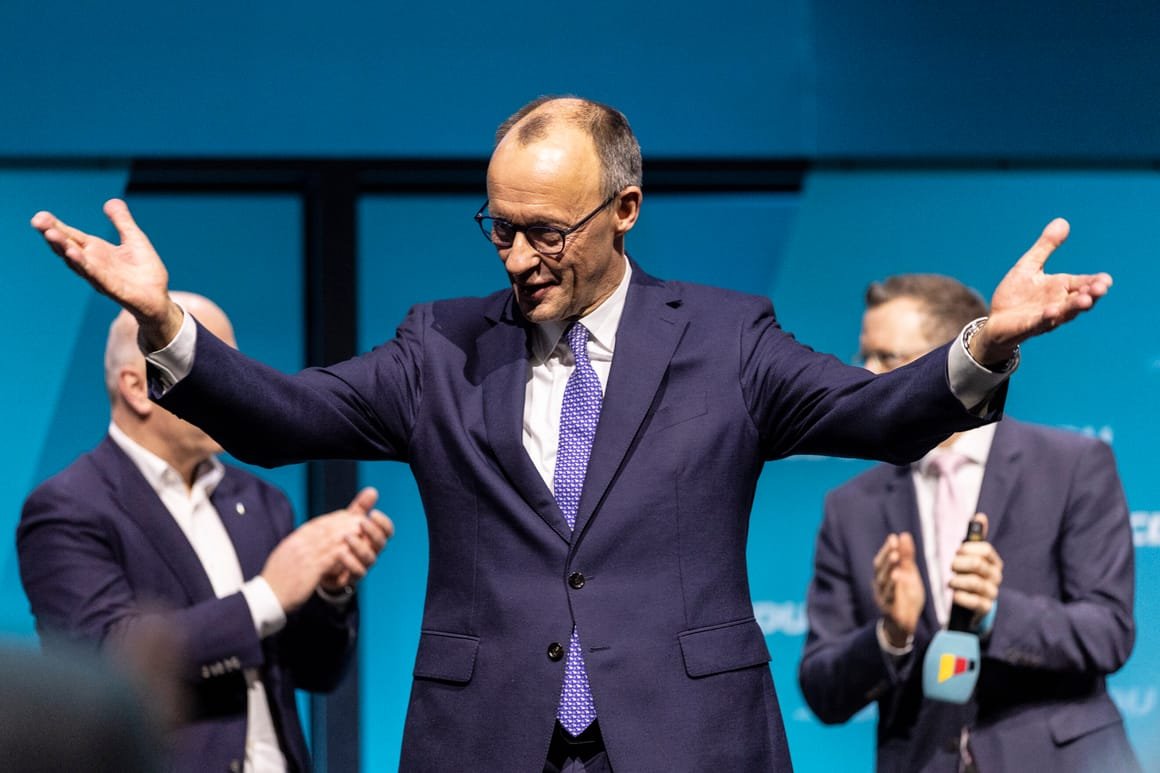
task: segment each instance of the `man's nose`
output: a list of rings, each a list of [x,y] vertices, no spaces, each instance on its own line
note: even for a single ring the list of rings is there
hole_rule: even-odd
[[[538,266],[541,260],[540,254],[531,246],[523,232],[519,231],[515,235],[512,245],[506,250],[506,254],[502,256],[506,271],[512,275],[522,274]]]

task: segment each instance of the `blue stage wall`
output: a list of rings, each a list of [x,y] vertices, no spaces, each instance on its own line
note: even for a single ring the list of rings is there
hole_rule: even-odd
[[[865,282],[899,271],[945,270],[986,291],[1052,215],[1070,216],[1075,235],[1051,266],[1063,270],[1109,269],[1117,278],[1113,293],[1090,318],[1028,346],[1009,401],[1011,415],[1095,434],[1113,443],[1127,488],[1138,554],[1138,649],[1111,686],[1148,769],[1160,772],[1160,604],[1150,592],[1160,578],[1160,484],[1152,472],[1160,379],[1154,289],[1160,286],[1160,258],[1151,229],[1160,200],[1157,178],[1160,68],[1160,6],[1139,0],[1115,4],[869,4],[848,0],[743,1],[711,12],[684,0],[657,9],[602,0],[566,10],[506,0],[485,7],[465,4],[206,2],[190,6],[127,0],[113,8],[76,0],[0,3],[0,254],[7,259],[0,287],[0,338],[9,357],[0,397],[9,438],[0,485],[0,529],[11,535],[26,492],[98,440],[108,418],[99,376],[105,326],[114,309],[57,264],[25,223],[35,210],[49,206],[77,224],[106,233],[99,203],[125,188],[130,157],[484,157],[492,128],[520,103],[540,93],[574,92],[611,102],[626,111],[649,157],[850,159],[883,165],[880,171],[812,172],[801,196],[649,196],[629,249],[650,273],[769,294],[785,326],[819,349],[852,354]],[[287,371],[302,363],[301,206],[289,196],[138,196],[131,202],[173,270],[173,285],[216,297],[235,319],[242,348]],[[760,482],[749,555],[756,614],[766,633],[798,771],[870,770],[873,716],[824,729],[805,710],[794,679],[805,627],[802,605],[822,493],[866,467],[861,461],[798,459],[772,465]],[[484,193],[474,196],[368,197],[361,204],[360,323],[364,349],[389,336],[412,302],[500,287],[503,271],[469,221]],[[425,577],[426,534],[408,471],[398,465],[366,465],[362,479],[380,486],[400,533],[365,588],[362,683],[365,770],[391,770],[397,757]],[[0,633],[28,642],[31,630],[10,540],[0,550]],[[304,500],[300,468],[271,473],[299,505]],[[962,161],[1016,165],[1006,171],[964,171]],[[1092,171],[1051,171],[1046,162],[1089,162]],[[1018,171],[1026,159],[1041,162],[1040,171]]]

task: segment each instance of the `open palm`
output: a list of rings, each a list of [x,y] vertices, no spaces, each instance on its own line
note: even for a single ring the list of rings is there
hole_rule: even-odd
[[[174,307],[168,296],[168,272],[146,235],[137,226],[124,202],[117,198],[105,203],[104,210],[118,232],[122,243],[116,245],[68,225],[49,212],[37,212],[31,222],[55,253],[64,259],[66,265],[92,285],[96,290],[109,297],[134,315],[141,324],[143,333],[166,325],[173,317]],[[176,321],[180,325],[180,310]]]
[[[1066,220],[1058,217],[1047,225],[1038,239],[1007,273],[996,289],[992,297],[990,316],[984,328],[972,343],[972,353],[980,362],[998,362],[1006,359],[1017,344],[1034,336],[1048,332],[1088,310],[1106,294],[1112,283],[1112,278],[1106,273],[1084,274],[1045,274],[1044,267],[1048,258],[1067,238],[1070,228]]]

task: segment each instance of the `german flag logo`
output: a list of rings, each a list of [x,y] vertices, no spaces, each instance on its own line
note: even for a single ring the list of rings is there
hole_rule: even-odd
[[[950,654],[943,654],[940,658],[939,663],[937,680],[939,684],[943,683],[955,676],[974,671],[977,667],[976,661]]]

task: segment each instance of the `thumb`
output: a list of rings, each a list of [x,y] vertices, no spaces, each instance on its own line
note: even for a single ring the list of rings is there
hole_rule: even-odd
[[[1067,239],[1070,231],[1070,224],[1064,218],[1055,218],[1046,226],[1037,240],[1019,261],[1027,264],[1033,269],[1042,270],[1051,254]]]
[[[365,516],[371,512],[374,508],[379,496],[377,489],[373,487],[365,487],[356,494],[347,509],[358,514]]]
[[[898,547],[900,558],[904,561],[914,561],[916,552],[913,536],[908,532],[902,532],[899,536],[899,547]]]
[[[106,215],[117,230],[122,242],[126,241],[132,237],[140,234],[140,230],[132,216],[127,205],[123,200],[114,198],[107,201],[103,208]]]

